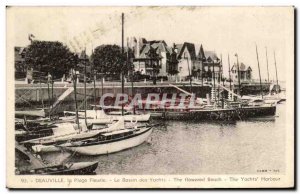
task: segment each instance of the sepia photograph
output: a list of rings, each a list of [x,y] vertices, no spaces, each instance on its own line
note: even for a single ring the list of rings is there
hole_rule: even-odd
[[[294,28],[295,8],[291,6],[281,7],[223,7],[177,6],[86,7],[6,6],[7,128],[7,165],[7,188],[238,188],[294,188],[294,109],[295,42]]]

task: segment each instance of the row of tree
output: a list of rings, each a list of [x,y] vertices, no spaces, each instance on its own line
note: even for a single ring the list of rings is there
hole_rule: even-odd
[[[81,61],[80,54],[71,52],[69,48],[60,42],[44,41],[33,41],[26,50],[25,57],[25,63],[27,67],[32,68],[36,71],[44,73],[49,73],[55,77],[59,78],[69,73],[70,69],[77,69]],[[127,52],[122,52],[122,50],[119,46],[115,45],[101,45],[96,48],[92,54],[89,61],[93,71],[100,73],[111,75],[118,75],[122,72],[127,73],[131,66],[128,62],[128,58],[132,58],[133,54],[132,50],[125,51]]]

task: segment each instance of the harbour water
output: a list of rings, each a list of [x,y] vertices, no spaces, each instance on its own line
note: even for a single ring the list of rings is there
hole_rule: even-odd
[[[72,155],[70,161],[99,161],[99,165],[96,170],[96,174],[106,175],[111,174],[151,175],[155,174],[159,175],[172,174],[255,174],[261,174],[268,170],[268,174],[280,174],[284,173],[285,165],[285,138],[286,130],[294,130],[285,128],[285,122],[286,104],[278,104],[275,118],[271,117],[260,118],[230,123],[216,122],[165,121],[160,125],[154,128],[153,132],[148,140],[141,145],[124,151],[112,154],[93,157],[89,156],[80,156]],[[43,158],[50,162],[60,161],[71,154],[63,152],[61,153],[44,155]]]

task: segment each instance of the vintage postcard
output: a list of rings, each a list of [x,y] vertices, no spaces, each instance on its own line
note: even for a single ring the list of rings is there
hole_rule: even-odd
[[[36,7],[7,6],[6,10],[7,20],[7,163],[7,188],[294,188],[294,104],[295,49],[294,44],[294,7]]]

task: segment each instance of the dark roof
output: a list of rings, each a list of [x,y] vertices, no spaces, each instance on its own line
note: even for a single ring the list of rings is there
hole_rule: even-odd
[[[246,65],[245,64],[241,62],[239,65],[239,71],[245,71],[249,70],[252,71],[251,67]],[[231,72],[233,69],[234,68],[238,69],[237,68],[237,66],[235,62],[234,64],[231,68]]]
[[[140,40],[140,43],[145,44],[147,43],[147,40],[144,38],[140,38],[139,42]]]
[[[163,41],[155,41],[157,42],[153,42],[151,43],[150,41],[150,45],[154,48],[158,48],[161,53],[162,51],[165,52],[169,52],[167,48],[167,44]]]
[[[195,45],[192,43],[184,42],[184,44],[177,44],[176,47],[178,49],[177,54],[177,58],[179,59],[184,57],[182,55],[186,47],[190,55],[192,60],[196,60],[196,54]]]
[[[202,44],[201,44],[198,54],[197,58],[200,59],[205,59],[205,55]]]
[[[211,60],[219,60],[219,59],[214,51],[204,51],[204,55],[206,58],[207,61],[210,57]]]
[[[168,48],[167,43],[166,45],[165,41],[157,40],[152,40],[154,41],[149,41],[145,44],[142,47],[140,52],[140,56],[137,58],[148,58],[147,53],[149,52],[150,48],[151,48],[155,49],[157,54],[161,57],[161,52],[165,52],[168,53],[170,52],[170,48]]]
[[[140,56],[137,58],[147,58],[146,52],[147,53],[148,53],[150,49],[150,44],[145,44],[147,45],[143,45],[143,47],[141,49]]]

